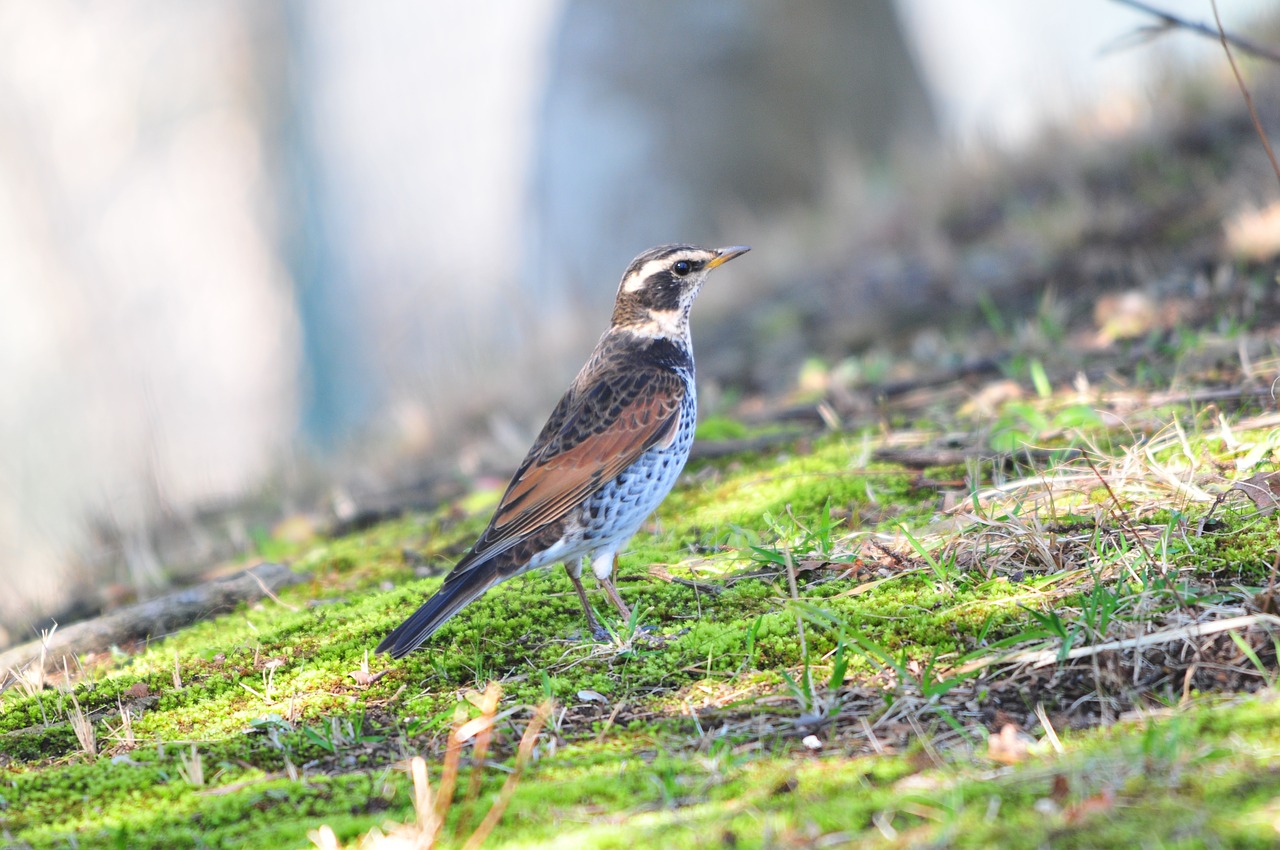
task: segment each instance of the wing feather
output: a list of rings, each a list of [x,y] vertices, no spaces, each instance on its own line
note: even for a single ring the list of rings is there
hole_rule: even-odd
[[[667,370],[653,369],[623,379],[620,375],[603,375],[581,388],[576,384],[563,398],[508,487],[488,527],[455,572],[507,550],[533,532],[560,519],[637,460],[647,449],[670,441],[678,429],[685,390],[681,377]]]

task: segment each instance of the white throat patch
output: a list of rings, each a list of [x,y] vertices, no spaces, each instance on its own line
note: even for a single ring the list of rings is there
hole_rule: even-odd
[[[649,311],[647,321],[630,327],[633,332],[640,336],[655,338],[664,337],[683,337],[687,332],[687,325],[682,327],[684,309],[678,308],[673,310],[657,311]]]

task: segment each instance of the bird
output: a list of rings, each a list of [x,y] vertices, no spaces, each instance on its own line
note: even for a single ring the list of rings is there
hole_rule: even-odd
[[[585,613],[588,627],[595,640],[606,640],[609,635],[591,607],[581,577],[587,563],[606,596],[626,621],[632,617],[613,580],[618,552],[669,493],[689,457],[694,434],[697,402],[689,319],[691,306],[711,271],[750,250],[746,245],[712,249],[673,243],[642,252],[628,266],[619,283],[610,325],[550,416],[509,483],[484,532],[447,575],[436,593],[381,641],[376,651],[399,659],[418,648],[459,611],[498,584],[535,569],[563,563]]]

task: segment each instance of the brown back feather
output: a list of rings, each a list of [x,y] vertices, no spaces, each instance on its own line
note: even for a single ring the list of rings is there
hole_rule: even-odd
[[[634,363],[624,371],[594,358],[562,399],[511,481],[489,525],[470,552],[455,568],[455,574],[510,548],[531,533],[559,520],[633,463],[649,448],[670,440],[679,427],[681,405],[686,388],[680,375],[655,365],[637,370]],[[600,354],[615,354],[605,349]]]

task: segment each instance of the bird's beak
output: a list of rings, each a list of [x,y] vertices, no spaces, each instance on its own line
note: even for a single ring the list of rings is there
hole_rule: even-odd
[[[716,251],[717,256],[706,263],[704,268],[708,270],[715,268],[744,253],[750,250],[749,246],[731,246],[729,247],[721,248]]]

